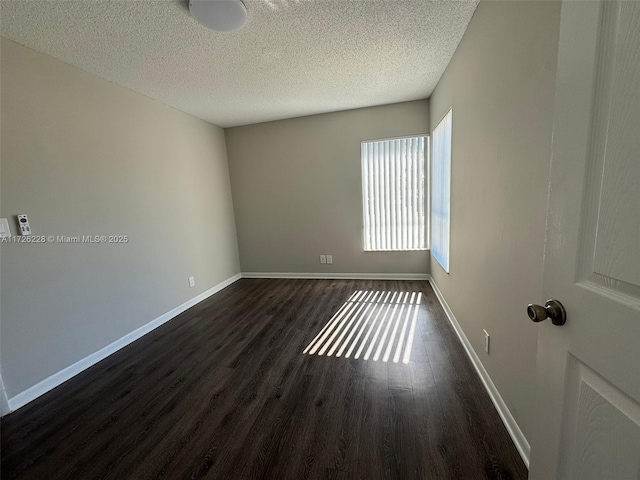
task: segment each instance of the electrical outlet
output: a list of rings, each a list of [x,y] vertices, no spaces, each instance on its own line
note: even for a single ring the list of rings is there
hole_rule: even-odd
[[[320,263],[322,264],[326,264],[327,262],[327,260],[326,255],[320,255]]]
[[[192,276],[191,275],[188,279],[190,288],[195,286],[195,278]]]
[[[332,264],[333,262],[333,260],[332,255],[326,255],[326,263],[328,264]]]
[[[484,340],[484,349],[487,354],[489,354],[490,346],[490,336],[486,330],[483,330]]]
[[[7,218],[0,218],[0,238],[9,237],[11,236],[11,231],[8,220]]]

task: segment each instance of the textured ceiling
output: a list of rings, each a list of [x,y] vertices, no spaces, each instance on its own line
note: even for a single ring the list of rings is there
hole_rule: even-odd
[[[249,18],[243,30],[223,33],[208,30],[191,17],[186,3],[173,0],[0,0],[1,32],[3,36],[222,127],[426,98],[431,94],[462,36],[479,0],[453,1],[398,0],[245,0]]]

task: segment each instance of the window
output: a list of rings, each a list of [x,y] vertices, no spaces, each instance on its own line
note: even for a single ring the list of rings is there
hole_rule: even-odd
[[[385,140],[362,142],[361,151],[363,190],[364,236],[364,251],[387,251],[420,250],[426,249],[425,188],[425,143],[428,147],[428,137],[419,136]]]
[[[431,247],[433,257],[438,261],[445,271],[449,272],[450,217],[451,158],[452,116],[451,109],[437,126],[433,132],[432,202],[431,220],[432,224]]]

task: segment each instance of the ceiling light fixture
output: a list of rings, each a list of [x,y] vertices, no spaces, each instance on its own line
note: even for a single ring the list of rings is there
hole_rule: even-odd
[[[247,11],[244,3],[240,0],[190,0],[189,7],[191,15],[199,22],[208,28],[219,31],[231,31],[239,29],[246,23]]]

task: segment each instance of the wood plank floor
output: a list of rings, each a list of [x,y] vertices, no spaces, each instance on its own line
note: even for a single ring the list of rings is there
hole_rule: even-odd
[[[1,479],[325,479],[525,479],[528,472],[427,281],[279,280],[244,279],[234,284],[45,395],[2,420]],[[399,292],[421,293],[420,306],[408,304],[404,313],[384,325],[382,307],[371,292],[390,292],[405,300]],[[355,357],[369,330],[368,346],[379,332],[368,359],[364,359],[368,345]],[[329,331],[323,344],[318,338],[314,355],[307,349],[319,333]],[[370,307],[356,301],[358,292],[366,292]],[[410,362],[401,362],[411,343]],[[342,322],[351,308],[350,324]],[[413,341],[409,338],[415,311]],[[392,334],[397,343],[388,348]],[[392,353],[384,363],[386,349]]]

